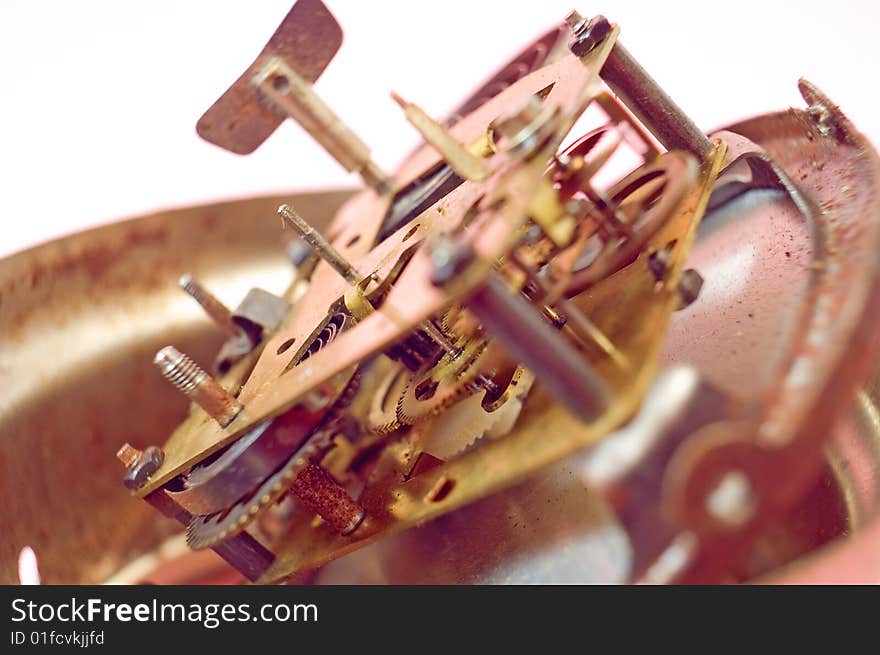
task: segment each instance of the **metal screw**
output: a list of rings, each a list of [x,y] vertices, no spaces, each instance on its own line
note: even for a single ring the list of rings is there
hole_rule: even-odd
[[[680,300],[678,309],[681,310],[691,305],[698,297],[704,281],[701,275],[695,269],[688,269],[683,272],[678,289]]]
[[[164,461],[164,452],[156,446],[150,446],[142,451],[126,443],[117,451],[117,457],[126,467],[126,473],[123,479],[123,483],[127,488],[134,490],[144,485],[152,474],[158,470]]]
[[[587,25],[589,21],[576,10],[573,10],[566,16],[565,21],[573,33],[577,33]]]
[[[609,22],[604,16],[600,15],[590,19],[586,19],[574,10],[565,19],[574,36],[569,43],[569,50],[578,57],[584,57],[597,47],[608,35],[611,31],[611,26]]]
[[[185,394],[223,427],[227,426],[242,409],[242,405],[221,385],[202,369],[190,358],[173,347],[169,346],[159,351],[155,357],[154,362],[168,381]]]

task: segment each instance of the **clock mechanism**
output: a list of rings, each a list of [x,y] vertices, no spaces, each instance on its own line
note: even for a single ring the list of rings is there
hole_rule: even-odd
[[[252,221],[278,221],[290,263],[289,284],[281,295],[254,287],[235,308],[225,307],[194,274],[181,277],[178,284],[212,319],[224,340],[211,366],[202,366],[171,344],[154,355],[157,370],[192,402],[188,417],[169,435],[156,433],[153,447],[122,446],[126,488],[184,526],[189,549],[212,549],[250,581],[292,581],[353,551],[426,523],[436,536],[472,506],[574,460],[577,479],[606,506],[625,539],[627,581],[719,582],[754,578],[806,549],[786,526],[826,468],[833,426],[871,370],[878,351],[880,208],[877,154],[830,99],[806,80],[799,83],[806,107],[750,119],[706,135],[620,43],[620,27],[602,16],[572,14],[530,44],[449,114],[438,118],[392,92],[404,118],[422,141],[394,171],[381,170],[366,144],[312,88],[341,45],[342,29],[320,0],[298,0],[256,59],[197,122],[202,138],[235,154],[252,153],[287,119],[294,120],[363,185],[327,220],[290,201]],[[718,349],[701,360],[745,358],[754,367],[736,381],[697,365],[713,336],[690,337],[685,319],[705,305],[706,320],[731,321],[704,296],[714,269],[693,264],[695,239],[711,239],[717,216],[754,194],[763,194],[805,226],[809,246],[795,255],[803,276],[787,323],[741,326],[743,354]],[[667,354],[671,332],[693,348],[678,358]],[[431,545],[421,545],[420,567],[431,568]],[[468,523],[477,536],[489,519]]]

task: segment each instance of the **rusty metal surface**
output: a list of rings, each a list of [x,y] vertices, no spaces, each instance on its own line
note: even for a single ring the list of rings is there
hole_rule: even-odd
[[[752,423],[742,430],[728,426],[694,439],[679,455],[666,508],[684,529],[692,529],[703,536],[702,552],[689,575],[710,577],[725,566],[736,568],[735,560],[802,496],[822,468],[822,453],[834,424],[868,374],[880,348],[880,262],[876,255],[880,242],[880,161],[872,148],[825,95],[802,80],[801,91],[810,107],[807,111],[790,110],[737,124],[730,129],[758,143],[787,176],[782,186],[797,186],[791,201],[808,209],[807,217],[812,235],[812,261],[809,266],[808,285],[796,326],[774,384],[763,393]],[[736,531],[721,525],[707,512],[706,495],[728,471],[743,471],[753,485],[761,510]],[[819,104],[827,109],[824,125],[814,119],[812,108]],[[777,483],[784,471],[785,485]]]
[[[272,197],[168,211],[107,226],[40,246],[0,261],[0,378],[5,392],[0,405],[0,490],[9,501],[0,516],[0,582],[16,583],[16,559],[21,548],[29,543],[38,553],[43,580],[49,583],[101,582],[133,556],[154,547],[162,537],[179,528],[130,496],[121,483],[122,469],[113,454],[125,440],[139,448],[155,444],[187,414],[187,402],[164,381],[151,362],[156,350],[171,340],[187,350],[203,365],[210,362],[223,335],[174,284],[181,274],[192,270],[233,306],[255,282],[268,289],[282,292],[291,274],[273,211],[281,201],[295,201],[310,212],[318,225],[329,219],[350,191]]]
[[[256,59],[224,94],[208,110],[197,123],[197,130],[200,136],[208,141],[237,154],[249,154],[264,142],[286,118],[284,114],[263,102],[251,81],[265,63],[275,57],[282,57],[303,77],[312,82],[316,81],[338,50],[342,41],[342,29],[320,0],[298,0]]]

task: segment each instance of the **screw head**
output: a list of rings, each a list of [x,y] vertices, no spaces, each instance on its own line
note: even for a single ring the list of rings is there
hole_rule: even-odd
[[[683,309],[691,305],[698,297],[704,281],[701,275],[695,269],[688,269],[683,272],[678,290],[679,292],[680,301],[678,309]]]
[[[474,253],[468,241],[457,242],[448,237],[444,237],[437,240],[431,251],[431,258],[434,269],[431,276],[431,283],[437,286],[445,285],[466,268],[473,261]]]
[[[123,484],[128,488],[132,490],[138,489],[145,484],[151,475],[157,471],[164,461],[164,452],[159,448],[155,446],[149,446],[138,454],[136,458],[128,467],[125,475],[123,479]]]
[[[573,36],[569,43],[569,48],[572,53],[579,57],[584,57],[597,47],[608,35],[611,31],[611,24],[604,16],[599,15],[589,20],[580,20],[578,23],[572,20],[568,20],[570,27],[572,27]]]

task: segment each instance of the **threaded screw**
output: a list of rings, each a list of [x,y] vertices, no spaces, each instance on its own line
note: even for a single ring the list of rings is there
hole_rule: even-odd
[[[242,404],[211,376],[202,369],[189,357],[171,346],[162,349],[156,354],[154,362],[166,379],[198,405],[222,427],[226,427],[241,412]]]

